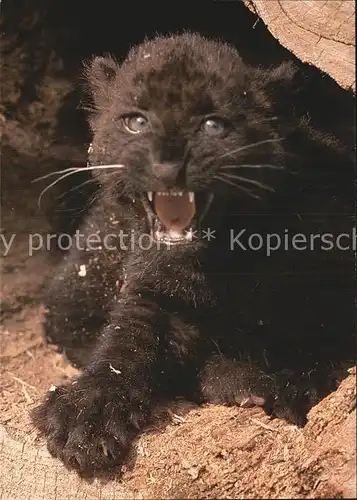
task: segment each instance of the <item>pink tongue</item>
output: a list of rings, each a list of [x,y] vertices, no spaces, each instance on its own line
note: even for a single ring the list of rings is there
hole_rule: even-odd
[[[161,195],[155,194],[154,203],[156,213],[162,223],[168,231],[174,231],[181,232],[189,226],[195,214],[195,202],[190,202],[188,194],[187,192],[182,195]]]

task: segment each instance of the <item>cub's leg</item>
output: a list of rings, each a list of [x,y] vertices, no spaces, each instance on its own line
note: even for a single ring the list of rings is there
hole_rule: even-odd
[[[184,365],[186,359],[194,350],[197,335],[195,329],[186,325],[176,317],[164,311],[158,304],[158,298],[150,296],[148,292],[125,289],[116,301],[112,300],[112,309],[106,323],[93,347],[89,361],[85,364],[83,373],[69,385],[63,385],[48,393],[44,402],[34,410],[32,416],[35,424],[47,438],[48,448],[53,455],[59,458],[69,467],[77,469],[80,474],[90,476],[97,470],[104,469],[108,470],[122,462],[134,437],[145,425],[151,408],[170,384],[175,384],[175,367]]]

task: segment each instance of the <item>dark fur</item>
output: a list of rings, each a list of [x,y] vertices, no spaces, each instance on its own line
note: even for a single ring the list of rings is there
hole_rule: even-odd
[[[202,227],[216,228],[216,239],[208,243],[201,239],[186,247],[125,250],[70,251],[53,280],[47,296],[46,337],[65,351],[70,360],[83,368],[83,374],[72,383],[49,393],[44,403],[33,413],[35,423],[48,439],[49,451],[84,474],[121,463],[134,436],[144,427],[150,410],[160,398],[182,394],[195,400],[224,404],[261,403],[268,413],[301,425],[305,423],[307,410],[336,385],[332,369],[353,352],[353,255],[341,252],[281,251],[268,258],[260,252],[229,250],[229,229],[264,233],[327,232],[351,230],[353,164],[350,153],[334,139],[315,132],[297,103],[296,93],[304,82],[290,63],[268,71],[246,66],[233,48],[189,34],[150,41],[135,49],[121,66],[110,58],[95,58],[87,72],[94,108],[90,121],[93,132],[93,142],[90,165],[125,164],[125,170],[96,172],[101,185],[98,197],[81,229],[82,234],[123,232],[138,235],[148,231],[146,215],[137,194],[163,190],[173,179],[154,171],[153,163],[170,164],[175,171],[174,184],[193,191],[211,190],[216,196]],[[271,164],[285,169],[260,168],[231,171],[275,188],[275,193],[242,183],[261,199],[255,199],[214,178],[224,164]],[[120,116],[139,109],[151,120],[152,132],[130,136],[121,125]],[[224,137],[205,136],[199,128],[203,115],[222,115],[231,125]],[[265,143],[226,155],[226,153],[259,141],[281,138],[285,140]],[[88,274],[80,278],[78,270],[84,263]]]

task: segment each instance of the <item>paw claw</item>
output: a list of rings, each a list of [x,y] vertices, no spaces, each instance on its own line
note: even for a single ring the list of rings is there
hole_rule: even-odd
[[[240,407],[245,408],[250,408],[254,406],[254,404],[251,399],[250,397],[247,397],[243,399],[240,404]]]
[[[240,406],[244,408],[251,408],[255,406],[264,406],[265,402],[265,398],[253,395],[251,395],[245,398],[240,402]]]

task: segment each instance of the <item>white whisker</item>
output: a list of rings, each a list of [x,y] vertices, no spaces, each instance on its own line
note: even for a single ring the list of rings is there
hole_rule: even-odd
[[[257,120],[249,123],[254,124],[258,124],[274,121],[278,120],[278,116],[275,116],[261,120]]]
[[[61,199],[68,194],[82,187],[91,183],[95,182],[95,179],[92,178],[78,185],[73,187],[67,191],[61,194],[57,199]]]
[[[279,170],[285,170],[285,168],[286,167],[269,164],[237,164],[233,165],[225,165],[219,168],[223,169],[227,169],[242,168],[266,168],[264,167]]]
[[[268,143],[277,142],[284,140],[284,138],[277,138],[273,139],[269,139],[246,145],[231,151],[225,153],[220,156],[221,157],[229,156],[230,155],[261,145]]]
[[[226,183],[234,187],[248,195],[256,199],[261,199],[260,197],[254,194],[249,190],[223,177],[219,176],[215,175],[217,176],[214,176],[216,179]]]
[[[66,169],[52,172],[32,180],[31,182],[34,183],[39,181],[50,177],[59,174],[63,174],[69,172],[74,172],[79,169],[78,168],[78,167],[71,167]],[[82,168],[83,167],[79,167],[80,168]]]
[[[96,166],[80,167],[73,167],[62,170],[49,173],[45,175],[32,180],[33,183],[50,177],[59,174],[63,174],[68,172],[72,172],[74,173],[92,170],[109,169],[125,168],[125,165],[115,164],[112,165],[100,165]]]
[[[39,210],[41,207],[41,201],[43,197],[43,196],[49,189],[57,184],[57,183],[73,174],[74,173],[76,173],[76,171],[72,172],[68,172],[58,178],[45,188],[40,194],[38,200],[38,204]]]
[[[245,182],[250,184],[272,192],[275,192],[275,190],[269,186],[265,184],[255,180],[232,174],[228,174],[224,173],[223,176],[223,177],[227,178],[236,179],[239,181]]]
[[[97,166],[93,166],[80,168],[68,168],[60,172],[65,174],[62,175],[45,188],[40,194],[38,200],[38,207],[41,208],[41,201],[45,193],[52,187],[62,180],[76,173],[85,171],[90,170],[113,169],[124,168],[124,165],[101,165]],[[41,178],[44,179],[55,173],[51,173]],[[39,178],[35,180],[41,180]]]

